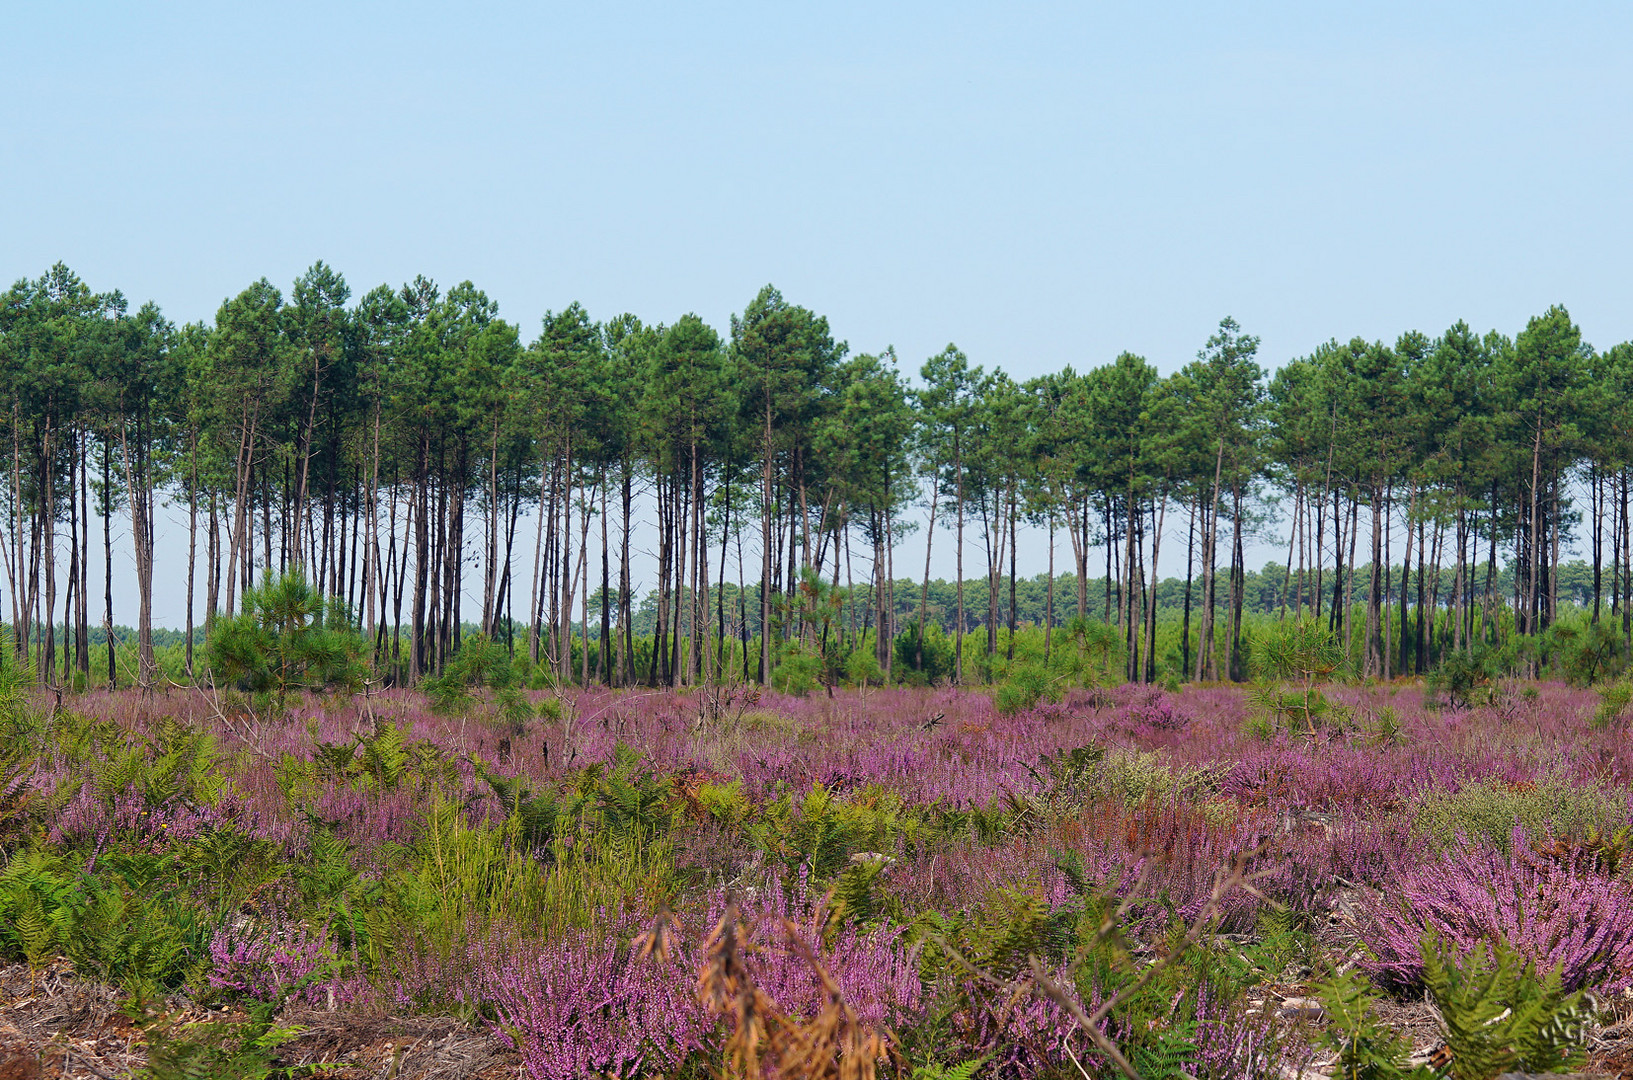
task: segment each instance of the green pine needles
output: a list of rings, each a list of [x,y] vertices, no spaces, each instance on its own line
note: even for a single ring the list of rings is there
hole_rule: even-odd
[[[251,693],[257,709],[269,718],[282,717],[289,694],[303,690],[321,690],[331,687],[358,688],[363,680],[365,643],[352,625],[342,601],[323,598],[299,569],[280,574],[265,573],[260,586],[246,591],[239,614],[218,617],[211,632],[206,660],[209,669],[217,679]]]

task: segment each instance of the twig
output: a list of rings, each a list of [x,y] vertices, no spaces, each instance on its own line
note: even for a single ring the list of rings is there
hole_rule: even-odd
[[[274,756],[263,748],[258,731],[252,735],[248,728],[241,729],[225,712],[221,705],[218,692],[213,681],[213,672],[206,672],[210,692],[205,692],[204,686],[195,682],[192,687],[197,690],[216,719],[254,753],[270,760]],[[186,688],[171,680],[172,684],[180,688]]]
[[[83,1050],[78,1050],[77,1053],[81,1060],[81,1067],[106,1080],[119,1080],[115,1076],[103,1071],[91,1062]],[[66,1076],[68,1071],[67,1067],[70,1056],[76,1051],[71,1046],[64,1058],[64,1075]]]

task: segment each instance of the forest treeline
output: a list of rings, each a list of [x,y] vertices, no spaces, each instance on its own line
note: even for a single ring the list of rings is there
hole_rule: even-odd
[[[721,333],[693,314],[655,324],[628,313],[598,321],[576,304],[546,315],[531,341],[468,281],[445,291],[424,278],[354,296],[341,274],[318,262],[284,293],[264,278],[223,302],[212,324],[173,325],[151,302],[133,311],[119,292],[98,293],[61,264],[0,297],[0,366],[8,396],[2,554],[17,650],[35,640],[42,680],[114,673],[112,516],[128,514],[136,589],[136,682],[153,683],[154,508],[160,498],[185,508],[187,524],[186,592],[185,669],[193,669],[194,611],[232,611],[263,572],[298,569],[343,607],[390,678],[412,680],[444,668],[470,625],[568,680],[684,685],[734,658],[762,681],[787,653],[869,650],[885,678],[903,658],[895,639],[916,624],[984,630],[988,656],[1005,628],[1096,618],[1115,628],[1131,679],[1158,676],[1157,622],[1179,618],[1178,676],[1243,678],[1245,611],[1316,622],[1357,647],[1356,671],[1389,678],[1508,634],[1540,634],[1572,603],[1630,633],[1629,461],[1633,459],[1633,345],[1592,349],[1562,306],[1547,309],[1512,337],[1455,324],[1440,334],[1326,343],[1267,375],[1255,339],[1227,317],[1185,367],[1164,378],[1141,356],[1017,381],[949,346],[906,375],[892,350],[853,356],[821,317],[765,287]],[[1049,536],[1049,572],[1028,583],[1014,574],[1022,524]],[[929,541],[922,574],[894,560],[902,537],[923,527]],[[1286,548],[1285,561],[1250,572],[1244,552],[1268,540]],[[953,545],[954,581],[931,588],[929,562],[940,545]],[[656,548],[653,580],[632,581],[632,538]],[[952,677],[964,677],[966,634],[955,633]],[[1182,547],[1185,576],[1158,580],[1155,567],[1176,565]],[[102,548],[103,581],[89,580],[92,547]]]
[[[1244,575],[1245,612],[1275,619],[1291,599],[1290,578],[1282,564],[1273,561]],[[1041,574],[1017,579],[1017,627],[1039,629],[1047,620],[1049,585],[1047,575]],[[1579,610],[1592,607],[1592,567],[1577,558],[1558,567],[1561,602]],[[926,612],[928,624],[950,636],[955,626],[956,583],[935,577],[928,583]],[[862,627],[873,608],[872,585],[857,585],[845,591],[838,618],[848,626]],[[922,582],[903,578],[889,586],[897,623],[912,623],[917,617],[917,600]],[[632,621],[635,637],[651,637],[656,631],[659,593],[649,589],[634,607]],[[1103,598],[1103,607],[1097,611],[1091,602],[1091,615],[1108,619],[1119,599],[1118,584],[1103,578],[1090,578],[1086,586],[1090,598]],[[1158,584],[1157,601],[1161,610],[1176,616],[1184,605],[1185,581],[1169,576]],[[182,631],[156,626],[152,631],[152,642],[157,649],[171,649],[186,643]],[[749,584],[744,602],[751,638],[758,635],[758,584]],[[1351,579],[1350,603],[1364,603],[1369,568],[1363,565]],[[1068,573],[1056,576],[1054,588],[1062,595],[1075,595],[1075,576]],[[714,586],[724,592],[725,607],[735,611],[739,602],[737,583]],[[136,629],[117,623],[113,628],[115,643],[135,643]],[[100,623],[87,629],[93,649],[106,645],[108,631]],[[1512,590],[1515,574],[1512,564],[1498,570],[1497,589]],[[616,594],[604,594],[598,589],[590,597],[591,613],[598,612],[603,600],[615,605]],[[966,611],[967,628],[984,629],[984,611]],[[1440,585],[1443,594],[1454,584],[1451,570],[1442,567]],[[1388,575],[1397,583],[1411,580],[1398,565]],[[461,630],[464,635],[481,632],[479,624],[466,621]],[[1190,592],[1193,606],[1201,602],[1201,592],[1194,581]],[[43,642],[45,629],[37,624],[33,632],[36,645]],[[193,630],[194,645],[205,642],[202,626]],[[576,622],[573,631],[583,637],[585,624]],[[684,618],[679,626],[683,635],[692,632]],[[59,623],[58,634],[71,635],[70,628]],[[1007,576],[999,580],[1000,591],[1008,590]],[[503,623],[501,638],[514,629]],[[1306,592],[1306,604],[1314,599]]]

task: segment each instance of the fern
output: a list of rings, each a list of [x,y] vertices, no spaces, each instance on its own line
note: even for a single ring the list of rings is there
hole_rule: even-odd
[[[80,969],[122,987],[136,1000],[147,1000],[164,991],[177,989],[199,974],[218,921],[168,890],[145,891],[92,881],[75,903],[68,953]]]
[[[621,743],[614,749],[613,769],[591,773],[592,795],[603,827],[610,833],[649,837],[664,830],[672,818],[667,809],[673,790],[673,780],[642,767],[638,753]]]
[[[1052,913],[1046,901],[1034,891],[1018,888],[997,889],[978,910],[949,917],[928,915],[918,924],[928,946],[921,956],[922,971],[930,981],[947,975],[961,979],[967,971],[966,963],[999,978],[1010,978],[1027,969],[1032,956],[1054,961],[1064,955],[1070,941],[1069,913]],[[957,957],[946,950],[949,945]]]
[[[1188,1067],[1193,1065],[1198,1048],[1195,1042],[1196,1020],[1192,1018],[1167,1027],[1152,1030],[1147,1038],[1131,1048],[1131,1062],[1144,1080],[1178,1080],[1189,1075]]]
[[[524,777],[508,778],[491,773],[480,760],[475,760],[477,776],[488,785],[509,817],[515,820],[521,837],[528,846],[535,848],[545,846],[556,835],[558,824],[566,815],[563,811],[573,809],[570,803],[564,808],[562,802],[549,793],[535,794]]]
[[[61,858],[36,850],[15,857],[0,875],[0,941],[11,955],[20,957],[37,968],[67,943],[68,930],[62,912],[72,897],[73,885]]]
[[[839,876],[833,888],[832,899],[833,918],[829,928],[835,932],[843,924],[864,925],[874,922],[888,914],[899,914],[899,905],[892,904],[878,887],[878,879],[885,865],[881,860],[850,864]]]
[[[1582,992],[1567,994],[1562,988],[1559,967],[1539,978],[1534,967],[1521,959],[1508,943],[1500,940],[1489,949],[1483,941],[1460,964],[1454,949],[1436,936],[1426,935],[1420,945],[1425,983],[1443,1020],[1446,1043],[1452,1057],[1448,1075],[1454,1080],[1488,1080],[1508,1071],[1544,1073],[1561,1070],[1580,1061],[1585,1011]]]
[[[395,790],[408,770],[410,759],[403,733],[396,725],[380,720],[371,735],[359,736],[358,747],[360,753],[359,772],[368,784],[378,791]]]
[[[185,1023],[170,1015],[141,1016],[147,1051],[147,1067],[136,1075],[142,1080],[267,1080],[307,1076],[336,1066],[288,1066],[279,1062],[277,1050],[302,1033],[303,1028],[271,1022],[279,1002],[256,1004],[247,1021],[209,1021]]]
[[[37,894],[26,894],[13,913],[12,931],[16,936],[24,957],[30,968],[38,968],[53,954],[63,938],[61,923],[50,916]]]
[[[1425,1068],[1407,1069],[1406,1062],[1412,1048],[1407,1040],[1381,1023],[1375,1011],[1380,998],[1356,971],[1334,973],[1315,988],[1315,995],[1322,1005],[1330,1026],[1322,1035],[1322,1042],[1336,1053],[1336,1078],[1343,1080],[1428,1080],[1435,1074]]]
[[[970,1080],[989,1059],[984,1056],[954,1064],[926,1063],[915,1066],[910,1074],[911,1080]]]

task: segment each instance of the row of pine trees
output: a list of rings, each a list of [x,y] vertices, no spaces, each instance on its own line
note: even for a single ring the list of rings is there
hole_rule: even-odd
[[[1014,620],[1018,546],[1048,536],[1047,624],[1109,612],[1133,679],[1157,675],[1158,565],[1185,565],[1181,667],[1188,678],[1242,678],[1245,552],[1256,543],[1285,546],[1282,614],[1364,642],[1363,672],[1389,678],[1511,631],[1537,634],[1558,617],[1560,560],[1578,546],[1592,557],[1594,622],[1606,613],[1630,633],[1629,463],[1633,463],[1633,345],[1596,352],[1561,306],[1535,317],[1513,338],[1456,324],[1439,335],[1328,342],[1266,376],[1255,339],[1227,317],[1190,363],[1166,377],[1137,355],[1019,382],[949,346],[905,377],[893,351],[852,355],[821,317],[765,287],[721,333],[693,314],[656,324],[627,313],[598,322],[577,304],[547,314],[531,342],[473,284],[381,286],[355,300],[342,275],[319,261],[285,293],[263,278],[223,303],[212,324],[173,325],[152,303],[132,312],[120,292],[97,293],[62,264],[0,298],[0,363],[9,404],[1,549],[17,649],[39,642],[41,679],[92,674],[91,624],[113,627],[113,517],[128,516],[137,596],[137,682],[152,685],[155,501],[186,508],[187,572],[185,634],[191,671],[194,611],[231,611],[263,571],[298,569],[345,605],[391,676],[409,681],[443,668],[470,622],[567,678],[676,685],[702,679],[734,648],[749,677],[766,678],[782,649],[835,633],[891,671],[894,638],[925,617],[935,547],[954,545],[956,627],[984,626],[989,654]],[[896,593],[917,571],[894,562],[902,537],[923,528],[928,539],[916,620]],[[633,607],[651,589],[658,601],[650,648],[635,649]],[[656,557],[655,579],[632,581],[632,545]],[[1056,538],[1076,587],[1056,598]],[[90,581],[90,551],[100,544],[103,581]],[[1105,610],[1087,594],[1090,577],[1103,578]],[[955,634],[955,678],[964,674],[964,634]],[[824,616],[849,589],[843,625]]]

